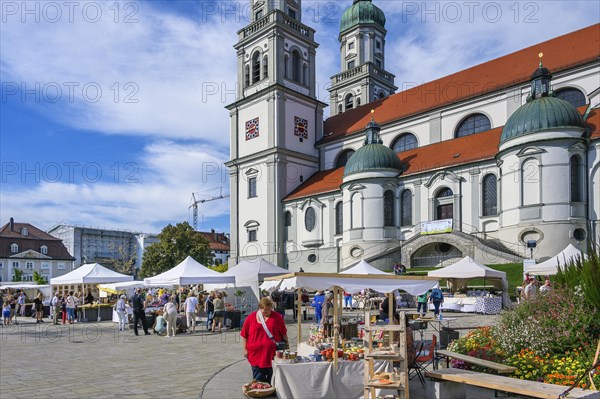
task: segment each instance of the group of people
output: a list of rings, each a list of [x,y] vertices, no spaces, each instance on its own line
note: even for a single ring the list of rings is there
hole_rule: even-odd
[[[212,332],[222,332],[225,316],[225,292],[212,291],[206,296],[191,290],[185,290],[179,293],[171,293],[167,290],[163,290],[143,292],[139,287],[129,301],[123,294],[113,307],[119,316],[119,330],[125,330],[127,319],[127,307],[132,308],[134,333],[138,336],[138,323],[140,323],[146,335],[150,335],[145,315],[147,306],[159,307],[151,329],[156,333],[168,337],[175,337],[178,328],[183,326],[182,331],[187,329],[188,335],[196,332],[198,314],[203,309],[207,316],[206,329]],[[185,316],[185,322],[178,324],[178,316],[181,311]]]
[[[14,293],[8,291],[2,298],[2,323],[5,325],[18,324],[17,315],[24,317],[26,308],[26,294],[22,291],[18,291]]]
[[[535,299],[538,293],[543,294],[548,293],[551,289],[551,282],[549,276],[546,276],[543,285],[540,286],[540,284],[536,278],[527,273],[526,272],[521,288],[521,298],[524,300],[530,300]]]

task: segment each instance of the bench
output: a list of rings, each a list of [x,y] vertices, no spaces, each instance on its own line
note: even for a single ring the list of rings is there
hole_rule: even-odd
[[[426,397],[440,399],[466,399],[466,395],[465,384],[498,391],[517,394],[528,397],[546,399],[557,399],[568,387],[564,386],[518,379],[502,376],[471,371],[459,369],[443,369],[439,370],[425,372],[425,376],[435,380],[433,389],[434,393],[426,393]],[[587,399],[600,399],[600,392],[575,388],[569,392],[568,398]]]
[[[449,367],[449,362],[450,358],[461,360],[465,362],[490,369],[495,371],[499,374],[509,374],[517,370],[515,367],[509,366],[486,360],[446,350],[438,350],[437,355],[441,357],[445,357],[447,361],[447,367]]]

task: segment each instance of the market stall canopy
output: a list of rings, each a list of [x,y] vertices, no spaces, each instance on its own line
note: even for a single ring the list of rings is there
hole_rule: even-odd
[[[350,268],[340,272],[340,274],[349,274],[370,275],[393,275],[393,274],[385,272],[374,267],[362,259],[358,264]]]
[[[177,285],[203,284],[212,283],[233,283],[236,279],[231,276],[226,276],[223,274],[207,268],[195,260],[190,255],[186,259],[173,268],[163,273],[156,276],[144,279],[144,284],[151,286],[168,284]]]
[[[531,275],[553,275],[557,274],[559,264],[563,267],[570,261],[578,257],[582,257],[582,252],[570,243],[566,248],[555,256],[541,263],[537,264],[527,265],[525,272]]]
[[[36,291],[42,292],[43,297],[52,297],[52,290],[51,285],[47,285],[27,284],[16,282],[18,283],[4,283],[0,285],[0,289],[2,290],[6,289],[17,290],[17,289],[25,291],[27,296],[31,298],[36,295]]]
[[[289,291],[299,288],[304,288],[311,291],[322,290],[330,290],[337,286],[352,294],[357,293],[366,288],[369,288],[381,293],[389,293],[395,290],[403,290],[412,295],[419,295],[424,293],[438,285],[438,279],[433,277],[417,276],[373,275],[349,274],[319,273],[291,273],[285,275],[266,278],[261,287],[263,289],[271,290],[276,288]],[[272,283],[277,281],[277,285]]]
[[[506,278],[506,273],[492,269],[484,265],[477,262],[471,257],[468,256],[451,265],[428,272],[428,276],[443,278],[469,279],[472,278],[492,278],[501,279]]]
[[[133,280],[133,276],[121,274],[107,268],[98,263],[94,263],[90,264],[85,264],[70,272],[62,276],[50,279],[50,285],[90,284],[111,283],[118,282],[131,281]]]
[[[236,285],[238,285],[243,282],[252,282],[261,281],[265,278],[289,273],[289,270],[277,266],[269,262],[262,258],[251,260],[244,260],[228,270],[222,275],[227,276],[234,276]]]

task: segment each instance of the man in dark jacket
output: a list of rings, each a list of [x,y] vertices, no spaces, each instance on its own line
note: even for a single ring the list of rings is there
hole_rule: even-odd
[[[148,331],[144,309],[145,308],[144,301],[141,295],[141,289],[137,287],[135,294],[131,297],[131,301],[133,310],[133,316],[134,332],[137,337],[138,335],[138,320],[142,319],[141,320],[142,326],[146,336],[151,334]]]

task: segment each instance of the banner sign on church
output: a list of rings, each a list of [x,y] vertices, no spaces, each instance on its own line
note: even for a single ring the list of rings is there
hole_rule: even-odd
[[[443,220],[437,220],[433,221],[421,222],[421,235],[430,235],[437,234],[448,233],[452,232],[453,228],[453,219],[445,219]]]

